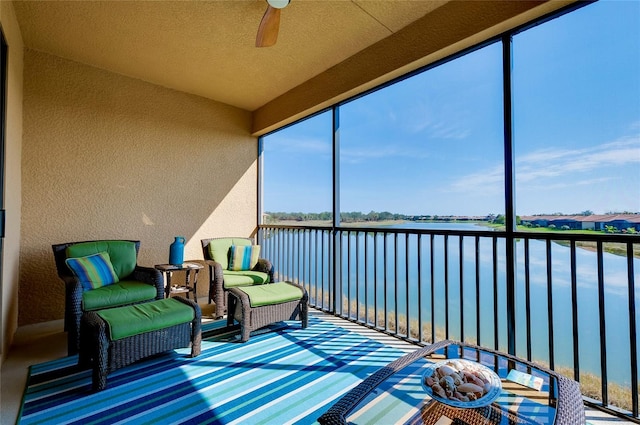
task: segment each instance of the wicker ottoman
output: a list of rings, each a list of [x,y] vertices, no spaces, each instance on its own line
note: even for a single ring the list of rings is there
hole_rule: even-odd
[[[85,313],[81,319],[80,336],[80,347],[78,364],[80,368],[93,368],[92,383],[93,391],[105,390],[107,382],[107,374],[141,359],[173,349],[191,347],[191,357],[199,356],[201,348],[201,309],[195,302],[178,297],[151,302]]]
[[[228,292],[227,315],[227,325],[232,327],[234,319],[240,323],[241,331],[241,342],[249,341],[250,332],[276,322],[288,320],[300,320],[303,330],[308,324],[308,295],[304,287],[293,283],[285,282],[277,282],[277,283],[230,288]]]

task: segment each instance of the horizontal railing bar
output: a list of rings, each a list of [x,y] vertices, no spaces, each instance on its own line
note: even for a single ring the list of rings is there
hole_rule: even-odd
[[[475,236],[505,238],[507,237],[507,232],[493,229],[483,230],[428,229],[394,228],[343,226],[333,228],[329,226],[285,225],[266,224],[260,226],[261,228],[282,229],[291,229],[295,228],[306,229],[333,230],[340,232],[356,232],[377,233],[400,234],[406,233],[415,234],[427,234],[461,236]],[[570,240],[583,241],[593,241],[625,243],[640,243],[640,234],[575,233],[566,233],[559,231],[556,233],[520,231],[516,231],[512,233],[515,239],[524,238],[528,239],[570,241]]]

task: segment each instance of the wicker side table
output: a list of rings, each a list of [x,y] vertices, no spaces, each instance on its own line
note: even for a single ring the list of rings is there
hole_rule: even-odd
[[[205,267],[203,265],[193,262],[186,262],[180,265],[164,264],[155,265],[155,268],[165,274],[165,297],[168,298],[172,295],[186,293],[186,298],[189,299],[189,293],[193,292],[194,299],[197,304],[197,282],[199,271]],[[172,284],[172,278],[173,272],[181,271],[185,272],[185,280],[184,285],[180,285]]]

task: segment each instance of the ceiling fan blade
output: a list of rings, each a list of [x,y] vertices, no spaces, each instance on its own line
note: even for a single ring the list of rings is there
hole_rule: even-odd
[[[256,47],[268,47],[273,45],[276,43],[278,35],[280,20],[280,15],[281,9],[273,7],[269,4],[260,23],[256,39]]]

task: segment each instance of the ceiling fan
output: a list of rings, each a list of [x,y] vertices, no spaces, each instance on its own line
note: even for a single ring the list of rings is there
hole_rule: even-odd
[[[268,47],[273,45],[276,43],[279,29],[280,19],[280,11],[289,4],[290,0],[266,0],[268,4],[267,8],[260,23],[256,39],[256,47]]]

